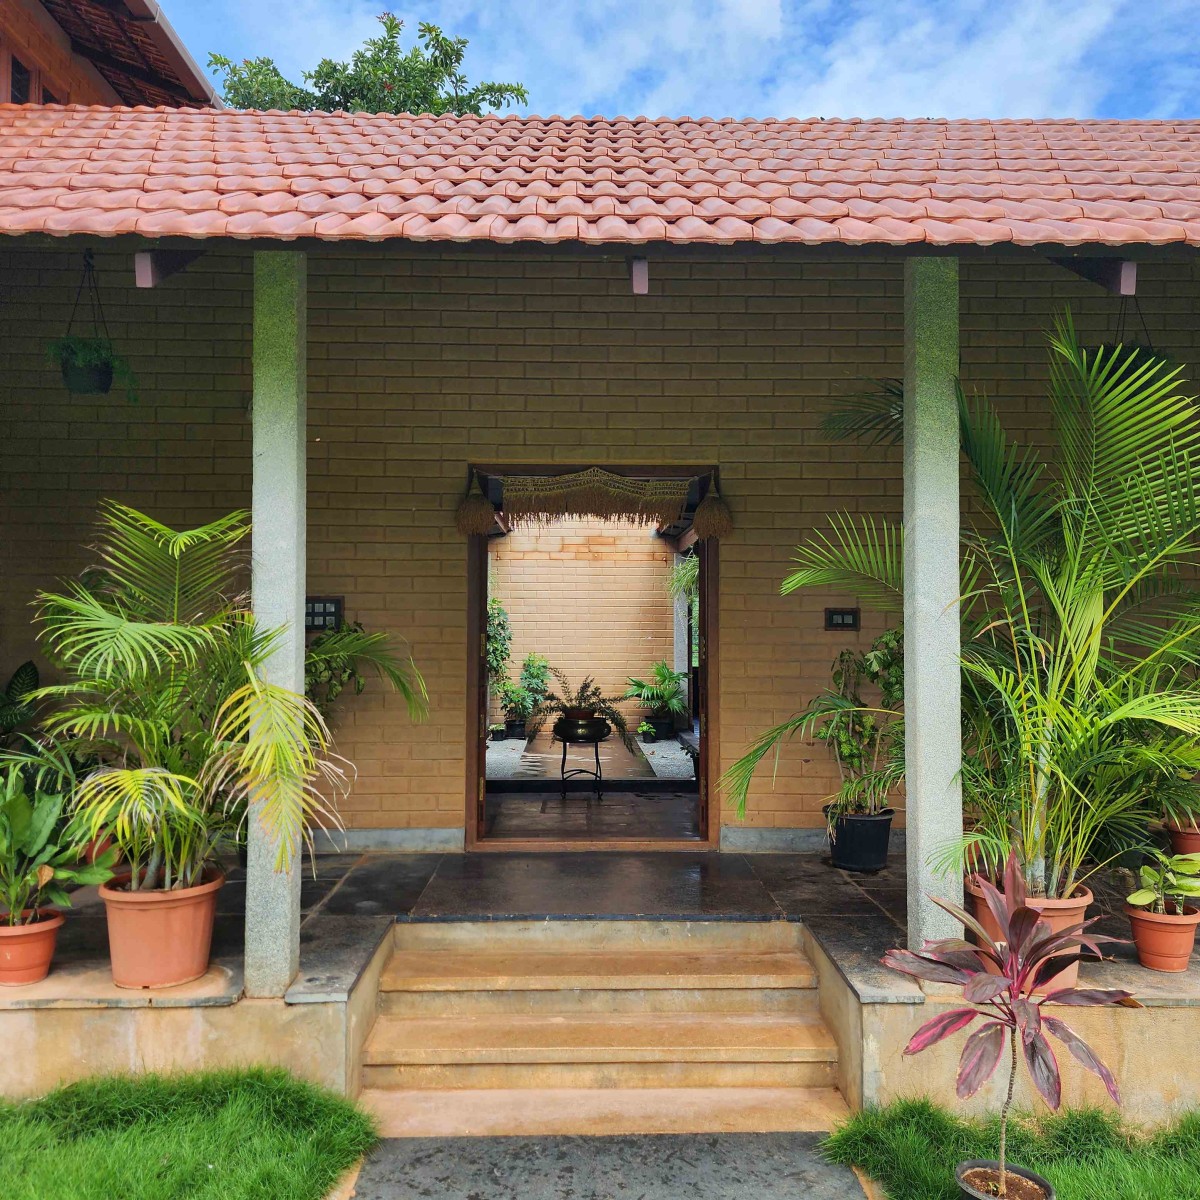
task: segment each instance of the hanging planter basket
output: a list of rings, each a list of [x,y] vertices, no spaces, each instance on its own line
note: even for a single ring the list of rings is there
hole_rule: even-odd
[[[84,265],[66,334],[49,345],[50,360],[59,367],[64,384],[72,395],[104,395],[110,392],[115,380],[119,379],[124,383],[129,401],[136,401],[136,382],[128,363],[114,348],[108,329],[100,298],[92,251],[84,251]],[[86,335],[74,332],[81,302],[86,297],[90,309],[92,334]]]
[[[85,363],[64,356],[60,362],[62,377],[67,390],[73,394],[89,395],[108,394],[112,387],[114,372],[112,361]]]

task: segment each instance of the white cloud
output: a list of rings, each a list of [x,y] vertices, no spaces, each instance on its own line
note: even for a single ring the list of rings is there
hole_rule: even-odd
[[[1194,0],[834,0],[586,0],[393,0],[412,31],[421,19],[471,40],[466,69],[471,77],[525,82],[534,112],[670,115],[853,116],[1183,116],[1195,113],[1200,75],[1200,34],[1194,22]],[[323,56],[345,57],[376,29],[375,15],[387,0],[169,0],[169,14],[199,60],[214,48],[241,56],[268,54],[293,76]]]

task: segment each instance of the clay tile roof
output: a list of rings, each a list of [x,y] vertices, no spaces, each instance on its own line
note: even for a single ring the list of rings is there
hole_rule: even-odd
[[[1200,122],[1048,121],[631,119],[244,112],[203,109],[0,105],[0,233],[27,233],[347,240],[387,239],[518,242],[907,245],[1106,245],[1200,243]]]

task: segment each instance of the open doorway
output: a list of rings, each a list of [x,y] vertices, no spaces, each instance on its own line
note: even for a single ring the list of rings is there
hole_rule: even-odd
[[[628,469],[623,477],[671,480],[680,497],[677,513],[649,521],[644,514],[544,511],[534,520],[510,520],[505,511],[504,485],[514,488],[514,467],[503,473],[481,470],[476,474],[498,513],[494,532],[470,539],[471,600],[467,842],[475,848],[703,848],[713,841],[709,821],[709,718],[715,647],[716,542],[698,542],[690,532],[691,514],[703,496],[712,471]],[[528,476],[563,478],[578,468],[540,469]],[[606,507],[594,499],[586,508]]]

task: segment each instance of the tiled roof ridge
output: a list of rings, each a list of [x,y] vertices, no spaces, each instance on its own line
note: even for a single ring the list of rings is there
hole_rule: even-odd
[[[192,108],[0,105],[0,233],[26,233],[348,240],[388,239],[511,242],[919,245],[1200,245],[1200,121],[1073,119],[974,120],[877,118],[690,118],[265,112]]]

